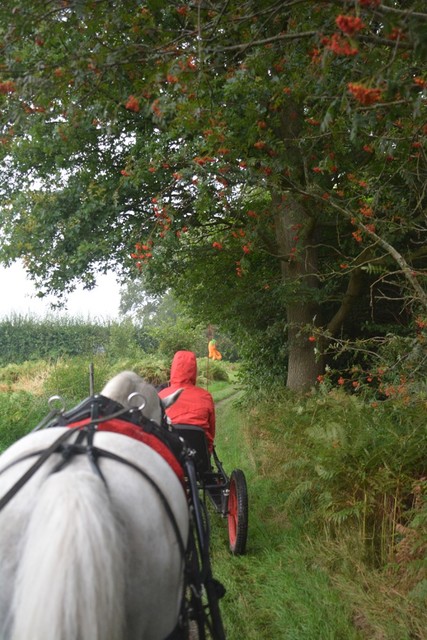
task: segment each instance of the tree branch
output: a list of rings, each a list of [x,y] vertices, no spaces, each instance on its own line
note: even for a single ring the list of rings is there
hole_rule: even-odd
[[[377,6],[373,7],[374,11],[379,14],[385,14],[389,13],[397,15],[401,17],[412,17],[419,18],[423,20],[427,20],[427,14],[404,9],[400,9],[386,5],[382,3]],[[348,4],[357,9],[360,7],[360,2],[357,0],[353,0],[353,2],[348,2]],[[336,4],[341,5],[343,4],[342,0],[332,0],[332,4]]]
[[[318,31],[306,31],[308,32],[292,33],[286,33],[280,34],[267,38],[260,40],[256,40],[240,44],[225,46],[219,49],[214,50],[214,53],[218,53],[224,51],[240,51],[255,46],[267,44],[277,41],[284,40],[291,40],[307,38],[312,37],[318,35]]]
[[[412,269],[408,264],[403,257],[393,246],[370,229],[360,222],[356,222],[357,226],[380,245],[393,259],[399,266],[404,276],[418,296],[419,300],[427,311],[427,294],[419,283]],[[331,200],[329,202],[330,206],[340,212],[349,220],[353,220],[353,215],[348,211],[336,203]],[[323,201],[321,196],[301,190],[299,191],[303,194],[312,197],[320,201]]]
[[[329,335],[335,336],[341,328],[344,322],[360,295],[362,289],[363,279],[363,273],[360,267],[358,267],[351,272],[346,291],[343,297],[339,309],[328,323],[326,328]]]

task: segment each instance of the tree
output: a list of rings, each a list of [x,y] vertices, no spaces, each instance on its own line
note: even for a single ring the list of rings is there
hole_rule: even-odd
[[[397,318],[402,327],[426,312],[425,271],[425,117],[427,18],[422,1],[360,0],[347,2],[295,0],[164,2],[28,0],[25,7],[6,0],[1,7],[3,65],[0,85],[3,165],[2,258],[6,261],[22,256],[42,290],[68,290],[79,277],[90,287],[96,270],[144,271],[154,292],[172,287],[176,294],[215,314],[205,320],[227,322],[244,335],[270,327],[257,305],[272,313],[272,323],[285,326],[282,343],[287,345],[287,386],[298,390],[312,385],[324,366],[320,354],[343,335],[361,336],[368,320],[384,326]],[[218,283],[223,296],[213,305],[208,276]],[[237,317],[226,316],[236,307],[243,310]]]
[[[145,337],[150,339],[153,345],[151,350],[171,361],[175,352],[182,349],[194,351],[199,358],[207,355],[207,340],[205,327],[198,323],[186,313],[186,309],[174,299],[173,295],[169,292],[162,296],[147,296],[144,291],[145,287],[139,278],[129,282],[122,292],[120,309],[122,313],[132,317],[133,324],[141,329]]]

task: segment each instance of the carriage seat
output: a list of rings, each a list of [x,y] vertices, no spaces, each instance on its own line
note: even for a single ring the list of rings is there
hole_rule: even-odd
[[[173,424],[173,427],[179,435],[184,441],[188,448],[195,451],[195,455],[194,459],[197,473],[201,476],[203,476],[212,470],[208,445],[204,429],[195,425],[181,424]]]

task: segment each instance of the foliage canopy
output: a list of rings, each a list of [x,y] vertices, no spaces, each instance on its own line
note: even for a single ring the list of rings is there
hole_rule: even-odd
[[[21,257],[42,291],[71,289],[78,277],[91,287],[97,270],[116,269],[125,275],[143,274],[145,286],[158,293],[170,288],[207,322],[219,323],[241,339],[263,343],[265,352],[278,351],[282,367],[287,362],[289,387],[298,389],[313,383],[323,367],[319,352],[341,344],[339,338],[364,338],[414,326],[414,318],[423,323],[427,305],[425,286],[426,125],[425,120],[427,17],[423,0],[358,0],[354,1],[260,0],[212,2],[72,0],[27,1],[3,0],[0,10],[2,67],[0,71],[1,191],[3,208],[1,257],[5,262]]]

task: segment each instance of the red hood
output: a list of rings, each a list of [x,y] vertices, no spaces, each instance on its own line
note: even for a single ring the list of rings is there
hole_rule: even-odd
[[[170,375],[170,382],[171,386],[181,385],[196,384],[197,372],[197,362],[195,354],[190,351],[179,351],[175,353],[172,363]]]

